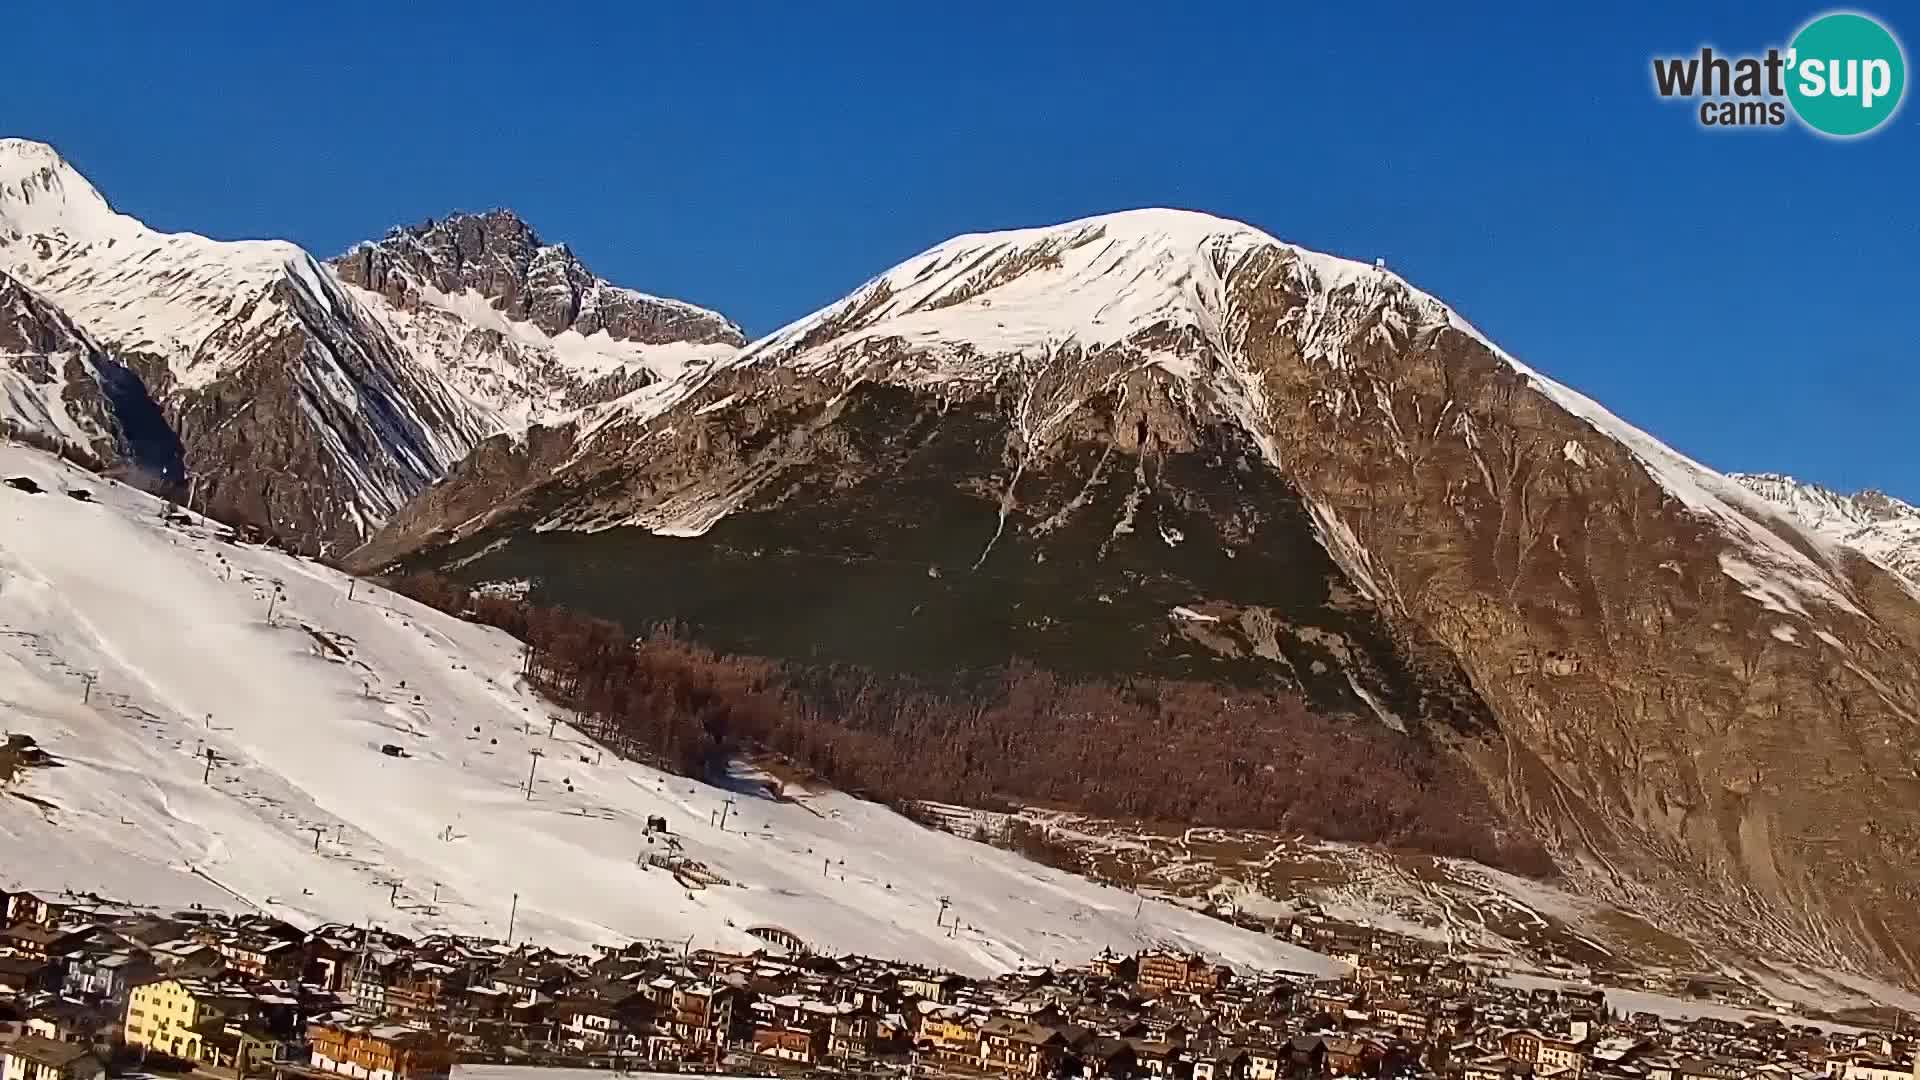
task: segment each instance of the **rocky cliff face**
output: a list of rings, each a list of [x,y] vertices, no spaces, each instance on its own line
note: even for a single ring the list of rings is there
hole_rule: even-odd
[[[1548,838],[1579,887],[1752,950],[1915,975],[1919,941],[1904,914],[1920,885],[1920,762],[1904,733],[1920,714],[1920,602],[1894,575],[1501,353],[1441,303],[1387,272],[1296,249],[1239,224],[1173,211],[1140,211],[1040,230],[961,237],[919,256],[739,356],[581,415],[537,441],[489,441],[361,552],[365,566],[403,558],[479,577],[529,577],[543,594],[629,619],[688,618],[724,645],[920,669],[1024,656],[1067,668],[1270,680],[1299,687],[1320,706],[1445,743],[1475,763],[1512,818]]]
[[[177,440],[196,506],[228,520],[261,526],[308,551],[341,550],[358,542],[484,438],[637,391],[694,363],[709,363],[734,353],[739,331],[712,312],[623,290],[594,278],[563,248],[544,246],[509,213],[454,219],[418,233],[403,230],[344,259],[339,275],[294,245],[275,241],[219,241],[188,233],[160,233],[117,211],[51,147],[21,140],[0,140],[0,266],[95,342],[119,385],[159,404],[157,424]]]
[[[0,272],[0,424],[11,436],[31,438],[98,464],[121,463],[148,474],[150,480],[161,486],[177,485],[184,472],[180,446],[140,379],[94,341],[55,306],[4,272]]]

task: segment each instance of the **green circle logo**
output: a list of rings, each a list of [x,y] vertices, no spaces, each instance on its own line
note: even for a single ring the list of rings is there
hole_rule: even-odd
[[[1877,128],[1895,113],[1904,94],[1905,62],[1903,51],[1891,32],[1870,16],[1842,11],[1818,17],[1800,30],[1790,45],[1787,95],[1796,114],[1813,130],[1834,137],[1860,136]]]

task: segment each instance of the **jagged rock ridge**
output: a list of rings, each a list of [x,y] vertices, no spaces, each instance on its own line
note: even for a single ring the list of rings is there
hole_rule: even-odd
[[[1826,487],[1778,474],[1756,473],[1729,476],[1772,503],[1789,512],[1821,536],[1855,549],[1920,587],[1920,509],[1881,491],[1868,490],[1846,495]]]
[[[343,281],[380,293],[403,308],[419,304],[423,286],[448,297],[470,289],[491,302],[509,319],[528,322],[551,336],[571,329],[587,337],[603,331],[614,340],[654,344],[679,343],[744,345],[745,339],[738,326],[714,312],[680,301],[654,296],[610,284],[592,274],[565,244],[545,245],[532,228],[509,210],[498,209],[479,214],[459,213],[413,226],[393,228],[381,241],[360,244],[332,262]]]
[[[739,328],[719,314],[696,306],[619,287],[594,276],[565,245],[547,245],[511,211],[498,210],[479,215],[458,214],[417,226],[393,229],[381,241],[359,244],[330,264],[395,339],[514,431],[573,410],[623,397],[696,367],[730,357],[746,341]]]

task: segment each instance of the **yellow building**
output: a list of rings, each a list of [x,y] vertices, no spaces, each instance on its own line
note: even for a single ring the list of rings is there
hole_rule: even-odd
[[[935,1009],[923,1014],[919,1022],[918,1039],[929,1046],[932,1053],[938,1057],[956,1059],[976,1057],[979,1046],[979,1020],[957,1009]]]
[[[202,1057],[201,1030],[244,1010],[244,1003],[201,979],[166,979],[136,987],[131,991],[124,1027],[126,1045],[183,1059],[198,1060]]]

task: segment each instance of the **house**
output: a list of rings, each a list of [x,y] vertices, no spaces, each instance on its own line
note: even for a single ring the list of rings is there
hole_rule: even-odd
[[[1587,1063],[1587,1041],[1543,1035],[1539,1040],[1534,1063],[1536,1073],[1543,1076],[1556,1076],[1579,1077],[1585,1074]],[[1913,1080],[1910,1076],[1902,1080]]]
[[[1133,1039],[1128,1041],[1133,1053],[1139,1075],[1158,1078],[1167,1076],[1172,1072],[1176,1057],[1176,1049],[1171,1043],[1157,1040]]]
[[[1293,1037],[1281,1049],[1284,1056],[1276,1065],[1280,1073],[1319,1075],[1326,1067],[1328,1051],[1327,1040],[1318,1036],[1303,1035]],[[1256,1050],[1250,1061],[1260,1071],[1256,1074],[1264,1077],[1265,1069],[1264,1055]]]
[[[1166,952],[1148,952],[1138,956],[1135,983],[1144,992],[1172,992],[1211,993],[1217,990],[1221,983],[1220,972],[1200,956]]]
[[[1272,1080],[1288,1071],[1291,1065],[1292,1058],[1290,1049],[1263,1045],[1250,1045],[1245,1048],[1244,1080]],[[1319,1058],[1315,1057],[1312,1063],[1312,1070],[1317,1071]],[[1318,1039],[1310,1040],[1317,1044]]]
[[[1079,1067],[1072,1073],[1084,1080],[1130,1080],[1137,1075],[1137,1059],[1133,1047],[1127,1040],[1109,1037],[1095,1037],[1074,1055]]]
[[[978,1019],[963,1010],[955,1008],[930,1008],[922,1012],[914,1039],[921,1049],[936,1058],[949,1061],[979,1060],[980,1024]]]
[[[1508,1058],[1531,1065],[1538,1061],[1542,1036],[1540,1032],[1525,1028],[1508,1031],[1500,1040],[1499,1048]]]
[[[77,955],[68,959],[62,990],[65,995],[79,1000],[123,1005],[134,984],[151,978],[156,969],[146,957],[127,952],[108,952]]]
[[[948,1004],[954,1001],[956,993],[967,984],[959,975],[943,974],[939,975],[914,975],[901,978],[896,985],[901,992],[907,995],[942,1004]]]
[[[119,1038],[120,1016],[117,1010],[66,999],[51,999],[34,1006],[23,1026],[24,1033],[62,1042],[77,1042],[108,1046]]]
[[[1335,980],[1315,984],[1300,996],[1301,1007],[1309,1014],[1327,1015],[1337,1017],[1355,1009],[1360,1001],[1360,996]]]
[[[1106,948],[1089,962],[1088,967],[1089,973],[1095,976],[1121,982],[1132,982],[1137,976],[1137,964],[1135,958],[1113,952],[1110,948]]]
[[[224,965],[224,960],[213,946],[187,938],[180,938],[159,943],[150,947],[150,954],[158,967],[165,970],[194,970],[219,971]]]
[[[981,1069],[1011,1076],[1050,1076],[1058,1071],[1069,1050],[1067,1040],[1059,1029],[998,1017],[985,1021],[980,1030],[978,1063]]]
[[[26,1018],[25,1009],[10,997],[0,994],[0,1046],[10,1043],[24,1032]],[[0,1080],[4,1080],[4,1062],[0,1062]]]
[[[398,1025],[361,1026],[341,1024],[317,1023],[308,1025],[308,1041],[311,1047],[311,1067],[314,1071],[331,1073],[359,1080],[446,1080],[452,1072],[453,1056],[443,1035]]]
[[[51,988],[58,981],[58,969],[43,959],[8,955],[0,957],[0,990],[24,995]]]
[[[1447,960],[1434,965],[1428,969],[1427,985],[1434,990],[1448,994],[1461,994],[1481,984],[1482,978],[1470,965],[1458,960]]]
[[[1369,956],[1375,949],[1372,934],[1364,928],[1339,926],[1322,926],[1307,935],[1312,948],[1325,954],[1336,961],[1358,968],[1365,965]]]
[[[241,974],[259,978],[292,978],[299,975],[304,966],[304,955],[298,942],[261,935],[234,935],[222,937],[208,943],[226,962],[228,968]]]
[[[1371,1009],[1373,1022],[1392,1030],[1402,1037],[1416,1043],[1425,1042],[1433,1032],[1433,1018],[1424,1008],[1404,999],[1386,999],[1372,1005]]]
[[[373,1023],[390,1016],[389,987],[400,980],[410,961],[394,953],[382,950],[364,953],[344,974],[345,985],[353,1000],[353,1012],[355,1019],[364,1023]]]
[[[1434,1041],[1450,1040],[1473,1027],[1475,1016],[1474,1006],[1466,1000],[1452,999],[1426,1010],[1431,1020],[1429,1038]]]
[[[513,1001],[530,1004],[552,1001],[568,980],[568,972],[532,959],[516,959],[496,971],[490,984],[493,988],[505,992]]]
[[[653,1007],[647,999],[636,995],[620,1003],[591,999],[572,999],[555,1004],[548,1013],[554,1024],[556,1041],[573,1049],[588,1052],[614,1051],[635,1052],[643,1049],[652,1030]]]
[[[90,1045],[60,1042],[33,1035],[23,1035],[5,1046],[0,1058],[0,1075],[9,1080],[99,1080],[105,1075],[105,1067]]]
[[[0,948],[9,951],[12,955],[39,960],[63,956],[77,946],[84,937],[84,932],[58,929],[31,922],[19,922],[0,932]]]
[[[1244,1048],[1220,1047],[1206,1050],[1195,1051],[1191,1056],[1192,1080],[1249,1080],[1251,1054]]]
[[[295,1054],[295,1043],[268,1030],[264,1024],[250,1021],[237,1021],[211,1026],[202,1034],[201,1049],[203,1061],[215,1067],[232,1071],[238,1077],[263,1073],[278,1063],[288,1062]]]
[[[57,924],[70,906],[56,901],[44,895],[23,891],[10,894],[6,901],[5,922],[10,926],[26,921],[48,927]]]
[[[435,1015],[442,1007],[443,1002],[458,995],[464,987],[464,975],[452,965],[416,960],[396,963],[387,969],[378,995],[382,1003],[380,1014],[409,1022],[423,1021]]]
[[[217,1031],[227,1021],[244,1018],[256,1004],[250,996],[238,990],[195,979],[166,978],[134,988],[129,995],[123,1037],[128,1046],[185,1060],[201,1060],[203,1036],[210,1030]]]
[[[112,931],[113,936],[132,945],[147,949],[166,941],[180,938],[187,928],[186,924],[180,921],[155,915],[147,915],[114,924]]]
[[[841,1001],[848,1002],[863,1009],[879,1012],[899,1004],[901,995],[891,978],[865,978],[844,983],[837,988],[837,996]]]
[[[875,1011],[865,1007],[849,1005],[840,1008],[829,1018],[827,1056],[843,1061],[865,1061],[880,1053],[896,1049],[890,1042],[891,1029]]]
[[[1637,1036],[1614,1036],[1598,1040],[1589,1053],[1590,1060],[1595,1067],[1603,1068],[1622,1065],[1638,1058],[1649,1046],[1647,1041]]]
[[[506,993],[489,986],[468,986],[455,1000],[470,1018],[477,1021],[504,1021],[510,1014],[511,999]]]
[[[1673,1080],[1678,1073],[1679,1067],[1677,1060],[1662,1054],[1657,1054],[1646,1057],[1638,1063],[1649,1080]],[[1635,1018],[1637,1028],[1638,1014]]]
[[[347,987],[357,959],[357,954],[353,944],[340,933],[340,928],[326,927],[310,933],[302,943],[300,951],[305,962],[300,981],[316,985],[330,991],[338,991]]]
[[[703,984],[691,987],[676,987],[672,992],[670,1009],[662,1018],[671,1034],[691,1046],[723,1046],[734,1040],[736,1028],[736,1007],[740,1001],[740,992],[730,987]]]
[[[827,1041],[825,1032],[817,1028],[773,1024],[757,1025],[753,1031],[752,1044],[755,1053],[782,1060],[805,1064],[814,1064],[826,1053]]]
[[[1371,1073],[1386,1055],[1386,1047],[1375,1040],[1366,1038],[1332,1037],[1323,1040],[1325,1047],[1324,1069],[1331,1076],[1356,1076]]]

